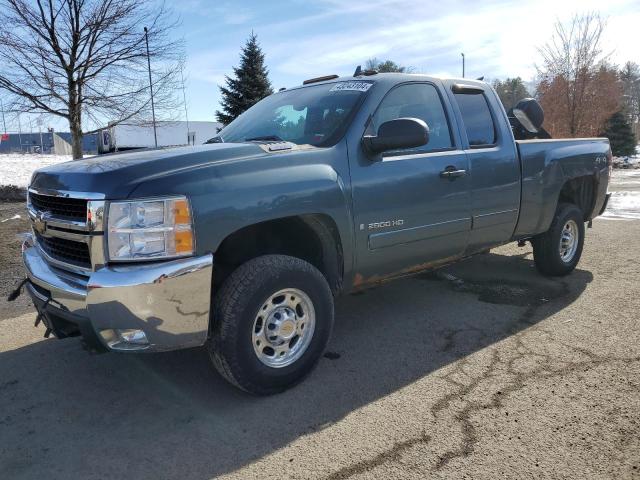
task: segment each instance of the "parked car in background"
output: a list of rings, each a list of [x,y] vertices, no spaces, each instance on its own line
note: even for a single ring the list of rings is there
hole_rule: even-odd
[[[640,167],[640,158],[637,156],[625,156],[621,157],[615,157],[613,164],[614,168],[627,169]]]

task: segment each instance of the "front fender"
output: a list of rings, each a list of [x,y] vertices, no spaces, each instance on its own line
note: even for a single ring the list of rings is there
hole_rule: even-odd
[[[196,237],[196,254],[201,255],[210,252],[215,252],[226,237],[242,228],[262,222],[287,217],[314,214],[326,215],[334,221],[339,233],[345,259],[352,259],[353,238],[350,194],[348,190],[348,168],[346,148],[343,142],[332,148],[322,149],[314,148],[228,162],[188,171],[142,183],[131,196],[139,198],[150,196],[177,194],[187,195],[191,201]],[[345,274],[351,269],[351,264],[345,261]]]
[[[350,244],[351,231],[349,203],[344,181],[331,166],[317,164],[277,168],[264,171],[247,173],[226,177],[224,188],[209,195],[195,196],[192,201],[196,219],[197,240],[203,244],[197,247],[215,251],[223,240],[232,233],[246,226],[280,218],[312,214],[323,214],[333,219],[338,228],[343,244]]]

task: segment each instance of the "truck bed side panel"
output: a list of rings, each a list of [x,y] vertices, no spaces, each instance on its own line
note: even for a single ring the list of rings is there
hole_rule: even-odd
[[[608,183],[608,170],[607,157],[609,150],[609,143],[607,138],[595,138],[591,139],[541,140],[517,141],[522,169],[522,195],[520,215],[513,238],[522,238],[544,232],[549,228],[554,215],[562,188],[568,180],[580,177],[592,177],[595,183],[596,200],[588,218],[597,215],[604,200]]]

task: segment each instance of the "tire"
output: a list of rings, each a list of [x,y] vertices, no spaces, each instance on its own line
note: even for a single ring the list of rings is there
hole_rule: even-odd
[[[571,273],[579,262],[583,248],[585,233],[584,221],[582,212],[577,206],[567,203],[559,203],[553,220],[548,231],[533,238],[532,241],[535,265],[541,274],[551,276],[563,276]],[[569,240],[570,236],[574,240]]]
[[[334,320],[333,296],[325,278],[314,266],[298,258],[282,255],[266,255],[249,260],[236,269],[225,281],[214,299],[211,337],[207,347],[214,366],[223,377],[238,388],[255,395],[269,395],[283,391],[300,382],[315,366],[323,353],[331,334]]]

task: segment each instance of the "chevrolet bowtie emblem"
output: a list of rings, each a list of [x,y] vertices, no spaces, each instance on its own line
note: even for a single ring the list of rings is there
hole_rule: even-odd
[[[35,217],[33,221],[33,227],[36,232],[40,234],[44,234],[46,231],[47,227],[43,212],[38,212]]]

